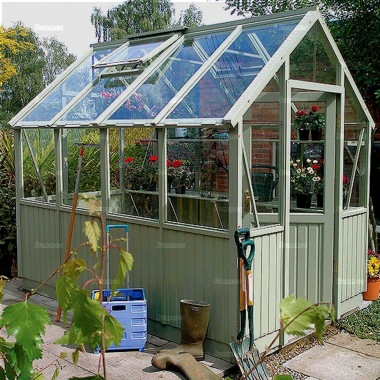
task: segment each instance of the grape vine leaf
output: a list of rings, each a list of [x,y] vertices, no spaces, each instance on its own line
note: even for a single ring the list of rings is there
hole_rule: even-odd
[[[98,249],[98,242],[101,235],[101,231],[99,225],[95,220],[90,220],[92,221],[86,221],[84,224],[84,229],[83,229],[88,239],[91,251],[95,253]]]
[[[25,301],[7,306],[3,311],[0,321],[0,327],[6,326],[8,336],[14,335],[16,341],[23,349],[30,360],[41,358],[42,354],[41,346],[42,342],[42,337],[45,332],[46,326],[51,324],[50,318],[46,307],[29,303],[30,302]]]
[[[1,302],[4,295],[4,288],[6,284],[7,280],[8,279],[4,276],[0,276],[0,302]]]
[[[132,268],[134,260],[132,254],[126,251],[127,250],[120,249],[120,256],[118,269],[116,277],[113,283],[112,292],[123,284],[128,271],[132,270]]]
[[[280,304],[280,318],[283,326],[285,326],[285,332],[291,335],[299,336],[303,336],[307,334],[308,330],[315,329],[315,333],[318,339],[322,341],[324,327],[326,319],[330,319],[334,321],[334,307],[330,304],[313,304],[308,300],[301,298],[296,299],[294,295],[290,295],[282,300]]]

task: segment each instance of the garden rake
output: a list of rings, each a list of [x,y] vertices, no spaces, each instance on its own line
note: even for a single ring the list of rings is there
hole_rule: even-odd
[[[254,257],[255,249],[254,241],[250,237],[250,230],[246,228],[242,228],[235,231],[234,235],[238,253],[239,262],[240,284],[240,306],[241,328],[236,340],[230,343],[230,345],[244,379],[253,380],[259,380],[272,379],[265,364],[261,362],[259,351],[254,345],[253,309],[253,286],[252,263]],[[249,338],[245,333],[247,318],[248,313]],[[250,249],[249,256],[246,256],[249,246]]]

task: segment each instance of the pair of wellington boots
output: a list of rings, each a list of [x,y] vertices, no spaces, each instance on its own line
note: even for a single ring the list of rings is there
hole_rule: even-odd
[[[162,352],[173,353],[190,353],[197,361],[204,360],[204,348],[203,348],[209,321],[210,309],[210,305],[204,302],[184,299],[180,301],[181,321],[181,343],[176,347],[172,349],[162,350]]]

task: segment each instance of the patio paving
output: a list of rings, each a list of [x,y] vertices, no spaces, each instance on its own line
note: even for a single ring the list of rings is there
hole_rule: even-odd
[[[283,365],[302,374],[309,380],[380,380],[380,344],[370,340],[363,340],[346,333],[341,333],[328,339],[323,346],[315,346],[290,360]],[[55,340],[62,336],[66,329],[63,321],[56,323],[57,302],[47,297],[35,294],[30,301],[48,307],[52,322],[52,326],[47,327],[43,347],[43,359],[35,362],[40,369],[53,362],[62,368],[58,379],[66,379],[73,376],[89,376],[95,374],[100,354],[88,353],[81,354],[77,365],[72,363],[71,354],[74,350],[65,346],[54,344]],[[160,371],[151,366],[151,360],[156,350],[163,347],[168,348],[176,344],[149,334],[148,339],[144,352],[134,351],[107,352],[107,378],[111,380],[126,379],[130,380],[161,379],[165,380],[186,379],[181,373],[172,370],[168,371]],[[14,279],[7,283],[3,300],[0,306],[0,313],[5,306],[21,300],[24,296],[21,279]],[[201,362],[221,377],[232,369],[235,365],[207,355],[205,361]],[[46,378],[51,378],[55,370],[55,366],[50,366],[44,372]],[[69,353],[63,360],[60,356],[62,352]],[[6,337],[4,331],[0,331],[0,336]]]
[[[66,330],[65,325],[62,318],[60,322],[56,321],[58,303],[54,300],[37,294],[30,298],[31,302],[46,306],[51,317],[52,324],[46,328],[46,332],[43,338],[43,358],[34,363],[39,368],[44,368],[52,363],[61,366],[61,371],[58,379],[67,379],[73,376],[89,376],[95,373],[98,365],[100,354],[90,353],[80,354],[77,366],[71,361],[71,354],[75,349],[53,343],[54,341],[63,335]],[[149,334],[144,352],[134,351],[126,351],[106,352],[107,370],[107,378],[110,380],[118,380],[122,379],[135,380],[155,379],[166,380],[186,379],[186,377],[180,373],[175,371],[162,371],[158,370],[151,365],[151,360],[157,350],[165,346],[165,348],[174,347],[176,344]],[[24,297],[21,279],[13,279],[7,283],[3,300],[0,305],[0,314],[6,305],[21,301]],[[201,363],[205,365],[215,373],[221,377],[235,365],[213,357],[206,354],[205,360]],[[44,370],[45,378],[52,378],[56,367],[53,365]],[[0,336],[6,337],[5,331],[0,330]],[[67,353],[64,359],[60,357],[63,352]]]

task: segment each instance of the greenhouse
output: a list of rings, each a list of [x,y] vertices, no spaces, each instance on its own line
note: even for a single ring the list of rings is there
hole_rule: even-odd
[[[148,332],[173,341],[180,340],[180,299],[190,299],[208,302],[211,306],[206,351],[216,357],[231,359],[229,343],[239,330],[239,272],[234,234],[237,228],[249,228],[256,247],[253,264],[255,337],[257,347],[262,351],[279,329],[279,301],[287,295],[334,303],[337,318],[360,306],[366,285],[367,226],[368,214],[370,143],[373,121],[319,11],[315,9],[302,10],[194,28],[180,28],[133,35],[123,40],[92,45],[87,54],[72,65],[11,120],[15,136],[17,191],[18,255],[19,273],[27,289],[35,288],[63,261],[79,156],[84,151],[78,193],[96,196],[101,202],[103,215],[107,224],[128,224],[134,266],[130,276],[131,286],[144,288],[148,302]],[[84,241],[82,226],[89,217],[86,203],[80,201],[77,208],[72,246]],[[54,298],[55,277],[42,290]],[[118,262],[111,256],[111,275]],[[290,337],[284,336],[278,344],[289,344]]]

